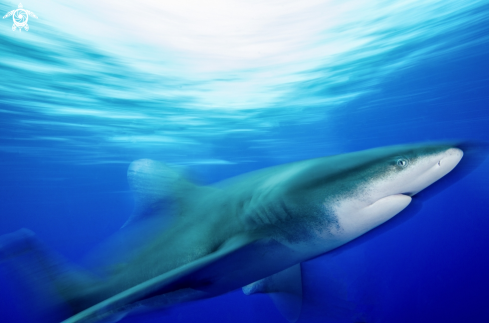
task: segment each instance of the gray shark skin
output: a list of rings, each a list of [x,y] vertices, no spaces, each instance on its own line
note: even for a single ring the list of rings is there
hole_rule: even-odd
[[[184,302],[217,296],[239,288],[246,294],[268,293],[288,320],[294,323],[300,316],[302,293],[300,263],[321,255],[356,238],[390,219],[409,205],[413,196],[451,171],[463,157],[463,151],[452,144],[434,143],[392,146],[296,162],[263,169],[235,177],[210,186],[198,186],[188,181],[179,173],[158,162],[144,159],[133,162],[128,168],[128,181],[135,194],[136,209],[117,235],[91,256],[93,269],[87,270],[69,263],[42,244],[33,233],[25,229],[0,237],[0,260],[29,282],[33,293],[43,300],[44,314],[65,323],[92,322],[115,322],[129,314],[168,307]],[[54,312],[65,316],[58,319]]]

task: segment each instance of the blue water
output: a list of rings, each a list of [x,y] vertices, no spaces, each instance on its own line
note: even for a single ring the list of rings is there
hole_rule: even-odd
[[[135,159],[150,158],[181,167],[200,183],[210,183],[255,169],[288,162],[393,144],[442,140],[470,140],[489,141],[489,1],[358,1],[204,1],[119,3],[114,1],[74,1],[69,4],[44,0],[22,4],[39,18],[29,18],[29,31],[12,31],[12,17],[0,20],[0,235],[25,227],[34,231],[43,241],[75,262],[107,237],[118,230],[130,214],[134,203],[125,178],[128,164]],[[484,161],[469,173],[440,183],[391,221],[345,246],[303,264],[304,306],[300,322],[484,322],[489,320],[489,258],[486,253],[489,246],[489,161]],[[145,315],[126,318],[121,322],[285,322],[266,295],[246,296],[239,290],[229,294]],[[29,302],[0,268],[0,322],[31,322]],[[0,14],[16,9],[19,3],[0,1]]]

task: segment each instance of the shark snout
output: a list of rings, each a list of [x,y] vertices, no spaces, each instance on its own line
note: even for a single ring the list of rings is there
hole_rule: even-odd
[[[463,152],[461,149],[457,148],[451,148],[446,151],[445,152],[442,157],[438,162],[437,166],[445,168],[448,172],[452,170],[459,162],[462,158],[463,156]]]
[[[434,156],[428,157],[427,161],[424,164],[426,168],[421,173],[410,175],[411,179],[408,184],[403,187],[401,194],[412,197],[444,176],[453,170],[463,157],[463,151],[458,148],[450,148]]]

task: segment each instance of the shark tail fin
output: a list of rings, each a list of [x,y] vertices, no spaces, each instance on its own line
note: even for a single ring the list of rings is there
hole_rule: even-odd
[[[297,264],[273,275],[248,285],[242,288],[243,292],[247,295],[258,293],[264,293],[268,294],[281,314],[291,323],[296,322],[299,318],[302,307],[302,282],[301,265]]]
[[[83,296],[84,292],[88,290],[88,286],[94,286],[96,279],[86,272],[70,263],[57,254],[48,249],[45,245],[38,240],[32,230],[22,229],[12,233],[0,236],[0,266],[5,267],[11,279],[21,286],[20,291],[25,292],[21,295],[23,299],[29,302],[29,308],[35,318],[36,322],[49,322],[58,321],[77,312],[91,304],[84,304],[88,298]]]
[[[163,163],[149,159],[141,159],[132,162],[128,167],[127,176],[129,185],[134,194],[135,200],[135,207],[133,213],[123,226],[124,227],[133,222],[156,215],[164,213],[171,213],[175,211],[175,208],[182,199],[186,192],[197,187],[185,179],[181,173]]]

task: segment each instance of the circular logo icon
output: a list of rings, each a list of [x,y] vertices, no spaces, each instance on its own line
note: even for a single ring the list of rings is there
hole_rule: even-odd
[[[27,25],[28,20],[28,16],[27,12],[23,9],[17,9],[14,14],[13,17],[13,21],[16,26],[20,28],[25,27],[23,26]]]

